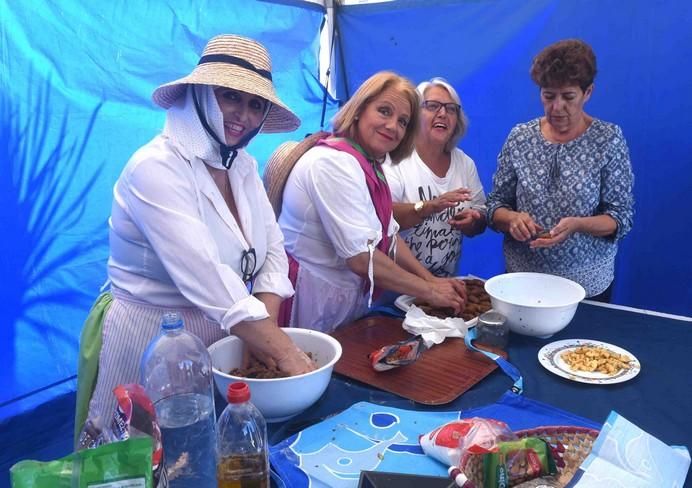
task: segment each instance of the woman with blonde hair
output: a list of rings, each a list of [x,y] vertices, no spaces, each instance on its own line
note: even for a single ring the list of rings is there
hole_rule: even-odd
[[[391,195],[382,168],[384,161],[399,161],[411,152],[418,120],[418,94],[408,80],[392,72],[380,72],[367,79],[333,119],[334,134],[321,139],[295,162],[279,195],[283,195],[279,224],[283,232],[296,294],[293,299],[285,302],[283,323],[328,331],[363,316],[367,311],[373,296],[386,289],[422,298],[434,305],[462,310],[465,299],[465,289],[461,281],[436,278],[417,261],[403,240],[397,238],[399,227],[392,215]]]

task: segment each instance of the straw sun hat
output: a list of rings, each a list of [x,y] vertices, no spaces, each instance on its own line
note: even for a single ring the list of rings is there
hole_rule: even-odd
[[[272,105],[261,131],[265,133],[291,132],[300,126],[300,120],[276,95],[272,81],[271,62],[268,52],[261,44],[251,39],[235,35],[220,35],[211,39],[206,46],[198,64],[190,74],[184,77],[160,86],[153,92],[152,99],[158,105],[166,109],[170,108],[185,92],[186,84],[216,85],[238,90],[259,96],[269,101]]]
[[[312,147],[321,139],[330,134],[329,132],[321,131],[308,136],[300,142],[292,141],[288,141],[281,144],[277,148],[272,154],[266,164],[263,178],[268,197],[277,218],[279,217],[281,211],[284,188],[288,177],[299,158]]]

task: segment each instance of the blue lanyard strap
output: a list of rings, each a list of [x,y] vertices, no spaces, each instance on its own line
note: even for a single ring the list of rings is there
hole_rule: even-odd
[[[510,390],[517,394],[522,394],[523,390],[523,378],[519,370],[513,365],[501,356],[492,352],[480,349],[476,347],[471,342],[476,339],[476,328],[472,327],[466,332],[464,340],[467,347],[471,350],[479,352],[483,354],[492,360],[509,376],[514,380],[514,383]]]

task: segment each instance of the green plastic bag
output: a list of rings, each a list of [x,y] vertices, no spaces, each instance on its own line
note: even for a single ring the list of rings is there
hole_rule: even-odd
[[[102,445],[96,448],[79,451],[58,460],[45,462],[26,460],[17,463],[10,469],[12,488],[152,488],[152,438],[147,436],[134,438]]]
[[[557,473],[556,465],[550,447],[545,440],[535,437],[527,437],[515,441],[499,442],[497,451],[483,455],[484,483],[484,488],[505,488],[546,475],[553,475]]]

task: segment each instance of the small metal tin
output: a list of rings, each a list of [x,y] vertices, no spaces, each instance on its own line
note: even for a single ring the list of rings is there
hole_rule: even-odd
[[[490,346],[504,349],[507,347],[509,336],[509,329],[506,323],[506,317],[498,312],[491,310],[480,315],[476,327],[476,342]]]

